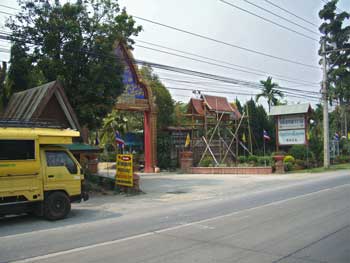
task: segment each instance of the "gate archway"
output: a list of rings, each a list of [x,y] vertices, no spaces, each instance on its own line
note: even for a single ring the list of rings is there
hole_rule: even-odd
[[[115,45],[114,53],[120,58],[124,65],[123,82],[125,90],[117,99],[115,108],[119,110],[144,112],[144,148],[145,166],[144,168],[145,172],[154,172],[157,162],[156,158],[157,154],[156,150],[157,146],[156,144],[157,132],[156,128],[157,118],[157,109],[153,97],[151,88],[142,80],[137,67],[134,63],[134,59],[132,54],[125,44],[120,42]]]

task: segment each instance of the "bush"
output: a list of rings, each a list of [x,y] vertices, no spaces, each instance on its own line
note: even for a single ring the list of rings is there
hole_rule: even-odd
[[[157,137],[157,152],[158,166],[163,169],[166,169],[170,167],[171,163],[171,155],[170,157],[171,149],[171,136],[165,133],[159,133]]]
[[[211,156],[205,156],[199,164],[200,167],[209,167],[213,166],[213,163],[214,161]]]
[[[238,162],[241,163],[246,163],[247,161],[247,157],[245,156],[239,156],[238,158]]]
[[[248,162],[252,164],[256,164],[258,159],[257,156],[253,155],[250,155],[248,158]]]
[[[294,168],[294,164],[293,166],[292,162],[286,162],[285,161],[284,166],[285,171],[292,171]]]
[[[336,161],[339,163],[348,163],[350,161],[350,157],[348,156],[341,155],[336,157]]]
[[[272,158],[269,156],[259,156],[261,157],[257,157],[257,164],[260,166],[271,166],[272,164]]]
[[[289,163],[294,164],[295,162],[295,158],[293,156],[289,155],[287,155],[286,157],[285,155],[283,162],[285,163]]]

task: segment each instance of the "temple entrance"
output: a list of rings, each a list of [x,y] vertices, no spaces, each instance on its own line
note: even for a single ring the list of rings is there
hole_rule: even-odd
[[[117,102],[114,109],[126,111],[142,112],[144,117],[143,125],[144,141],[144,172],[154,172],[157,164],[156,155],[156,144],[157,132],[156,128],[157,112],[156,106],[154,102],[152,92],[147,83],[143,82],[137,67],[134,63],[133,55],[132,54],[125,45],[120,42],[115,46],[115,53],[124,63],[123,83],[125,88],[124,92],[117,98]]]

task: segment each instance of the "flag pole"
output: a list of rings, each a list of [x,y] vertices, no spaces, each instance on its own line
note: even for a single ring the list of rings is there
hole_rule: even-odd
[[[263,152],[265,158],[265,139],[263,135]]]

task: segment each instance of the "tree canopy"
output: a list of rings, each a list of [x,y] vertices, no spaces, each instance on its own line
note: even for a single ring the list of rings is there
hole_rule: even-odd
[[[256,101],[257,101],[262,97],[263,97],[267,99],[269,111],[272,105],[277,105],[278,101],[278,97],[283,99],[284,95],[281,90],[276,89],[279,87],[277,83],[273,82],[272,81],[272,77],[268,77],[266,81],[263,80],[259,82],[263,85],[261,93],[256,95]]]
[[[21,10],[16,16],[8,21],[7,25],[12,31],[11,39],[13,44],[11,55],[11,63],[8,79],[8,93],[11,94],[17,91],[33,87],[41,82],[46,82],[58,79],[62,82],[69,99],[78,116],[80,123],[94,129],[99,126],[102,120],[112,108],[116,98],[122,91],[122,64],[112,52],[116,41],[123,41],[130,46],[134,43],[130,37],[135,36],[141,31],[141,27],[136,25],[132,17],[128,15],[125,9],[121,10],[116,0],[78,0],[73,3],[68,2],[62,5],[59,1],[19,0]]]
[[[338,0],[333,0],[324,5],[323,9],[319,11],[319,16],[323,21],[320,27],[320,32],[324,34],[323,38],[326,43],[326,51],[328,52],[327,61],[329,65],[328,74],[328,78],[331,90],[333,95],[333,99],[337,99],[341,103],[350,101],[350,92],[349,88],[350,80],[350,62],[348,58],[350,54],[350,50],[338,50],[341,49],[346,49],[350,48],[350,44],[349,40],[350,34],[350,27],[348,24],[350,16],[348,12],[343,12],[337,13],[337,6]]]

